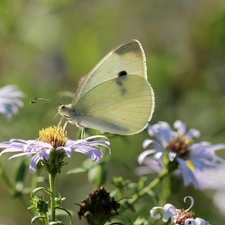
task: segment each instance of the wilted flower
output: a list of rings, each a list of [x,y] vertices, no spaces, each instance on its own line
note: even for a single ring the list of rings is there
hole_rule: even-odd
[[[17,114],[18,112],[18,108],[23,106],[23,102],[19,99],[25,97],[25,94],[19,90],[17,86],[13,85],[8,85],[1,88],[0,89],[0,114],[2,114],[5,118],[9,120],[11,119],[13,114]]]
[[[189,211],[192,207],[194,204],[194,200],[191,196],[187,196],[183,199],[185,203],[187,199],[190,199],[191,200],[191,204],[189,208],[185,210],[184,209],[180,209],[174,208],[176,207],[169,203],[168,203],[163,207],[158,206],[151,209],[150,212],[151,217],[157,220],[161,218],[161,216],[159,213],[155,215],[155,211],[160,209],[164,211],[163,215],[162,216],[162,221],[166,223],[170,220],[172,225],[210,225],[209,222],[197,217],[198,218],[194,218],[195,214],[193,211]]]
[[[109,141],[105,136],[99,135],[89,137],[85,139],[73,140],[67,139],[67,133],[60,127],[50,127],[40,131],[38,140],[31,140],[11,139],[10,141],[1,143],[0,148],[4,148],[0,155],[11,152],[18,153],[8,158],[11,159],[17,157],[23,156],[27,156],[29,157],[33,156],[31,161],[30,168],[31,173],[35,173],[37,164],[41,161],[48,171],[52,173],[59,173],[61,168],[65,164],[62,159],[66,156],[71,157],[73,152],[77,152],[82,153],[90,157],[93,162],[101,162],[103,156],[102,147],[106,147],[110,151],[110,145]]]
[[[146,166],[138,168],[137,171],[138,174],[144,174],[153,172],[157,172],[161,171],[165,167],[171,171],[175,171],[182,174],[185,187],[191,183],[193,184],[195,188],[198,188],[198,181],[195,174],[198,171],[202,171],[206,168],[214,168],[218,166],[221,162],[225,163],[225,160],[217,156],[215,153],[216,150],[225,149],[225,144],[221,144],[213,145],[208,142],[203,142],[195,143],[194,139],[200,137],[200,132],[195,129],[191,129],[186,132],[186,124],[178,120],[174,123],[174,127],[178,131],[172,131],[168,123],[164,122],[160,122],[154,125],[148,127],[148,131],[149,135],[156,137],[157,140],[148,139],[144,141],[143,146],[145,148],[152,144],[153,148],[147,150],[140,154],[138,161],[141,164],[145,164]],[[167,164],[165,164],[165,156],[168,156]]]
[[[110,196],[110,193],[105,190],[103,186],[101,188],[94,191],[90,194],[88,195],[86,199],[81,202],[80,209],[78,213],[80,220],[82,216],[86,218],[89,224],[96,225],[102,225],[106,223],[113,215],[118,214],[117,210],[119,209],[120,205],[117,201],[115,201],[113,197]]]

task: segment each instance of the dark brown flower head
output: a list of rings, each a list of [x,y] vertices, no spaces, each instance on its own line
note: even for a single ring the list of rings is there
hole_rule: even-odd
[[[179,137],[174,139],[167,145],[166,150],[176,153],[178,157],[179,157],[183,158],[188,157],[190,152],[189,153],[188,147],[193,144],[192,140],[189,139],[184,137]]]
[[[186,211],[183,209],[181,209],[181,211],[178,215],[176,220],[176,224],[183,225],[185,224],[185,220],[190,218],[194,218],[194,214],[195,216],[194,212],[190,211],[191,212]]]
[[[90,194],[88,195],[86,199],[81,202],[80,209],[78,213],[80,220],[82,216],[86,218],[89,224],[96,225],[106,224],[105,223],[114,215],[119,213],[117,211],[120,206],[120,204],[116,201],[115,201],[113,197],[110,197],[110,193],[105,190],[103,186],[101,188],[94,191]]]

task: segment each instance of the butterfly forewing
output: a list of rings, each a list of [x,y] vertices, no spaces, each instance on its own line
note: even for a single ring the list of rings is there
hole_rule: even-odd
[[[124,43],[114,49],[110,52],[96,65],[79,86],[72,102],[72,105],[76,105],[76,104],[82,97],[84,95],[89,91],[100,84],[110,80],[118,77],[121,72],[125,72],[128,77],[131,74],[135,74],[144,78],[147,79],[146,65],[145,62],[146,61],[144,52],[142,47],[139,41],[135,40],[131,40]]]

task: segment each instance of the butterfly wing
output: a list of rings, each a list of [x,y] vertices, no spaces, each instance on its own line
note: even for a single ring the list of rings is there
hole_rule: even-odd
[[[72,106],[76,105],[76,104],[82,97],[84,95],[89,91],[100,84],[115,78],[119,76],[121,72],[129,76],[131,74],[135,74],[144,78],[147,79],[147,75],[146,62],[144,51],[139,41],[135,40],[131,40],[122,44],[108,53],[91,71],[82,82],[79,86],[76,92],[72,102]]]
[[[154,108],[154,96],[152,88],[145,78],[138,75],[129,74],[129,75],[114,78],[99,84],[85,93],[79,100],[75,106],[73,118],[72,118],[79,126],[92,128],[111,133],[125,135],[137,133],[145,128],[147,123],[151,118]]]

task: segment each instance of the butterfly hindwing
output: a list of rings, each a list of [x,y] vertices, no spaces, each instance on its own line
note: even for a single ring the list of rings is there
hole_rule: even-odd
[[[77,115],[81,115],[77,119],[78,125],[82,126],[106,131],[107,132],[121,134],[131,134],[136,133],[144,129],[152,114],[154,107],[154,101],[152,88],[144,78],[137,75],[131,75],[127,76],[122,76],[104,82],[96,86],[84,94],[77,103],[75,109]]]

